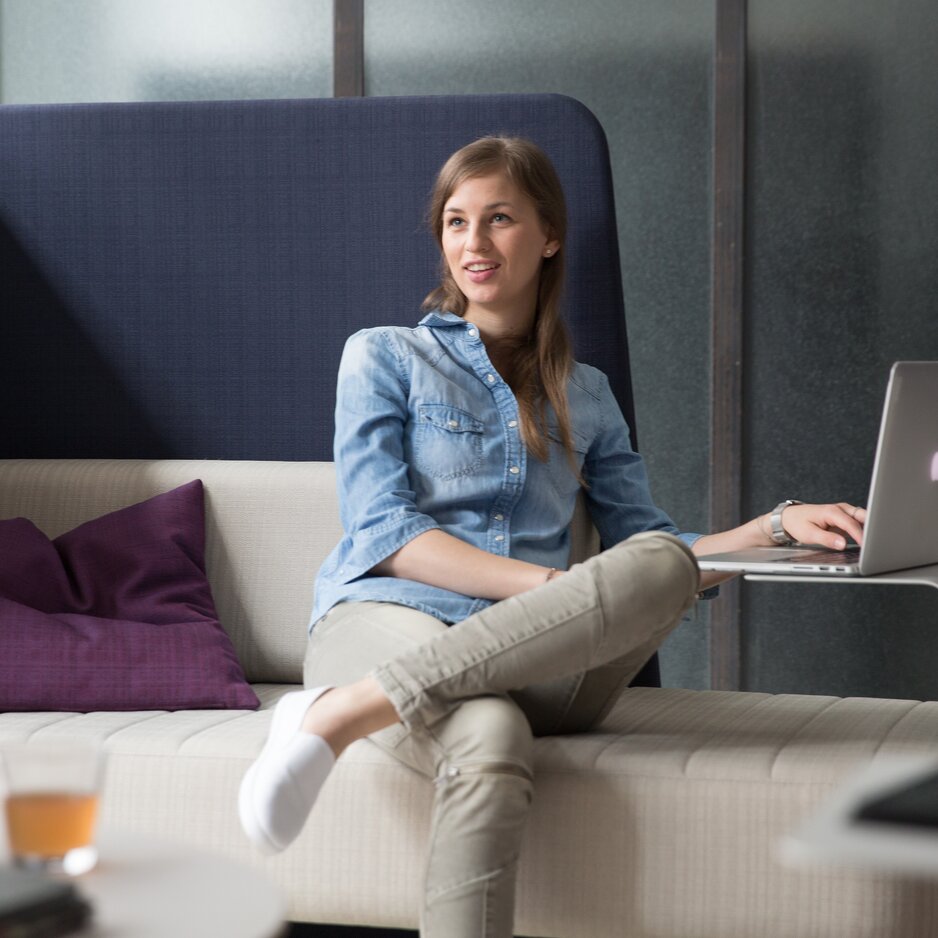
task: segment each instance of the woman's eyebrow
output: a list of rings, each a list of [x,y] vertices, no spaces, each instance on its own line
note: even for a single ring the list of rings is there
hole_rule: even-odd
[[[498,208],[513,208],[512,203],[504,201],[500,201],[483,206],[485,211],[491,211]],[[454,206],[448,206],[444,209],[444,213],[454,213],[465,214],[465,210]]]

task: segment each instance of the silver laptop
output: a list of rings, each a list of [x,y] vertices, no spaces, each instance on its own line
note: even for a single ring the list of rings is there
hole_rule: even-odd
[[[866,576],[938,563],[938,362],[896,362],[890,372],[867,506],[868,513],[862,548],[852,544],[843,553],[813,546],[762,547],[698,557],[701,570],[766,574],[842,576]]]

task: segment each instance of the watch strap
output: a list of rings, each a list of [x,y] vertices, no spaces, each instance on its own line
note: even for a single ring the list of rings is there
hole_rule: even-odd
[[[770,529],[770,536],[775,543],[782,546],[790,546],[795,543],[785,530],[782,523],[782,513],[788,506],[803,504],[800,500],[786,499],[779,503],[771,512],[769,525]]]

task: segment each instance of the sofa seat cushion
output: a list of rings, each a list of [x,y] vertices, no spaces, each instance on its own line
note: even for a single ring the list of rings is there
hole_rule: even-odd
[[[934,895],[878,875],[782,868],[774,850],[779,837],[797,827],[852,769],[893,753],[932,751],[938,734],[938,703],[636,688],[627,690],[603,724],[587,735],[540,738],[536,743],[536,786],[519,875],[518,933],[563,938],[618,936],[749,938],[757,933],[800,938],[813,934],[861,938],[893,934],[883,926],[904,902],[910,924],[903,938],[919,935],[916,916],[925,916]],[[235,806],[238,782],[264,742],[272,706],[290,685],[254,685],[263,706],[258,712],[0,714],[0,743],[79,735],[100,739],[109,753],[103,823],[212,847],[267,871],[285,892],[291,920],[415,927],[434,786],[365,740],[354,745],[340,759],[306,828],[291,849],[272,859],[253,854],[238,825]]]

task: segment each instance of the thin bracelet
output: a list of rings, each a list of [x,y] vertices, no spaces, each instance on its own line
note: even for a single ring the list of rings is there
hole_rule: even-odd
[[[545,583],[550,581],[554,575],[558,573],[557,568],[553,567],[548,570],[545,579]]]

